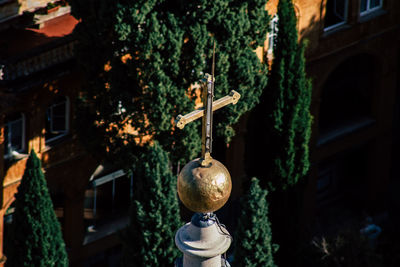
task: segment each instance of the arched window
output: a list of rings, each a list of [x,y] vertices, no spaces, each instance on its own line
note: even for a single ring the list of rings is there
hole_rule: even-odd
[[[361,54],[347,59],[347,60],[339,65],[330,75],[326,81],[322,89],[319,118],[319,126],[320,138],[319,143],[323,143],[327,141],[346,134],[353,131],[370,124],[374,121],[372,114],[372,95],[375,84],[376,64],[369,55]]]
[[[19,153],[25,151],[25,116],[21,113],[17,113],[6,117],[5,124],[4,135],[5,139],[4,152],[4,157],[6,158],[14,156]]]
[[[46,143],[53,141],[68,134],[69,130],[69,99],[66,97],[59,96],[61,97],[56,98],[51,105],[47,108],[46,115],[46,128],[45,137]]]

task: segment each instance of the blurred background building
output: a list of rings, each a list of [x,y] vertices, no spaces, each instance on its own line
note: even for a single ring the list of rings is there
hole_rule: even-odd
[[[29,150],[35,149],[42,161],[56,213],[61,223],[72,266],[104,266],[108,261],[112,265],[120,250],[117,232],[129,222],[127,216],[131,193],[132,179],[121,170],[96,162],[80,144],[74,126],[76,115],[76,100],[79,95],[82,78],[75,62],[73,29],[78,22],[70,13],[70,7],[66,1],[30,0],[0,0],[0,178],[2,182],[0,221],[0,256],[4,263],[7,250],[7,227],[12,220],[14,194],[22,177]],[[294,0],[301,40],[308,40],[307,59],[307,74],[313,81],[312,113],[314,117],[311,147],[312,165],[304,199],[303,221],[305,228],[315,224],[323,228],[330,227],[333,215],[344,219],[355,215],[389,216],[390,210],[399,209],[400,202],[390,199],[392,191],[400,189],[397,167],[399,162],[400,88],[400,2],[395,0]],[[243,164],[246,115],[237,126],[237,135],[227,150],[225,162],[233,178],[232,201],[242,195],[240,185],[245,176]],[[275,16],[278,0],[271,0],[265,5],[271,16],[270,29],[264,47],[257,50],[258,54],[272,60],[272,44],[277,31],[276,23],[279,18]]]

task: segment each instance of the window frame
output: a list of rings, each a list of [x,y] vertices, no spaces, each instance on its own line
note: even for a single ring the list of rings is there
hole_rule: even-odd
[[[380,4],[376,7],[370,8],[370,4],[372,0],[366,0],[367,2],[366,1],[367,6],[366,4],[366,9],[365,11],[361,11],[361,1],[363,0],[360,0],[360,8],[359,13],[360,11],[360,16],[364,16],[370,14],[374,12],[382,9],[383,7],[383,0],[379,0],[380,2]]]
[[[275,14],[272,18],[269,23],[268,40],[268,46],[267,55],[273,55],[274,46],[275,40],[277,36],[278,32],[278,24],[279,18],[277,14]]]
[[[117,196],[123,192],[118,192],[118,187],[117,183],[121,182],[124,179],[129,179],[129,197],[129,201],[123,203],[128,203],[132,202],[133,196],[133,175],[126,173],[124,170],[120,169],[105,175],[99,175],[99,177],[94,178],[94,173],[91,177],[87,188],[85,192],[84,209],[85,213],[89,215],[89,218],[85,218],[87,225],[84,226],[86,230],[84,240],[84,244],[88,244],[94,241],[109,235],[126,226],[129,221],[124,219],[127,218],[127,214],[121,214],[116,207]],[[99,217],[101,209],[101,202],[99,197],[111,197],[111,209],[107,210],[107,215]],[[99,187],[106,185],[110,186],[111,183],[111,192],[107,192],[106,194],[100,194],[103,189]],[[92,190],[93,194],[89,196],[85,196],[88,190]],[[110,226],[113,225],[112,229],[110,232]],[[111,193],[111,195],[107,194]],[[93,197],[93,199],[89,198]]]
[[[49,143],[59,139],[69,134],[70,129],[69,125],[70,117],[70,102],[68,97],[64,96],[61,97],[63,97],[65,101],[54,101],[47,107],[46,112],[46,119],[48,120],[49,126],[50,127],[47,127],[47,123],[45,129],[47,134],[48,129],[50,134],[55,134],[55,136],[49,138],[45,138],[45,144],[48,145]],[[56,131],[54,128],[54,117],[53,113],[55,108],[60,105],[65,105],[64,115],[65,119],[65,130],[63,131]]]
[[[329,31],[337,28],[341,26],[346,25],[348,21],[349,5],[349,0],[343,0],[345,1],[344,6],[344,16],[343,21],[337,23],[332,25],[326,26],[325,26],[327,10],[325,10],[324,28],[324,32],[328,32]],[[338,0],[333,0],[335,1],[334,6],[336,6],[336,1]],[[327,9],[327,4],[325,8]],[[330,0],[326,0],[328,1]]]
[[[130,180],[130,198],[132,201],[133,193],[133,176],[128,174],[124,171],[121,169],[111,173],[95,179],[89,182],[94,191],[93,206],[93,216],[95,221],[96,221],[97,209],[97,188],[102,185],[108,183],[112,183],[112,202],[114,202],[115,198],[115,183],[118,178],[124,177],[128,177]]]
[[[26,135],[26,121],[25,114],[23,113],[18,113],[21,115],[16,119],[15,119],[8,121],[6,120],[4,124],[4,138],[6,142],[7,138],[7,147],[4,145],[4,158],[9,158],[13,157],[12,152],[24,152],[26,148],[26,141],[25,143]],[[12,135],[12,129],[11,125],[20,121],[21,121],[21,132],[22,130],[21,137],[21,148],[17,150],[12,149],[11,143]],[[8,129],[7,134],[5,130],[7,126]]]

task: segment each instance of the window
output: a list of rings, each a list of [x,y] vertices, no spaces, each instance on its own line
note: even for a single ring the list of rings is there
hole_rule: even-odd
[[[272,55],[273,53],[274,43],[277,36],[278,30],[278,17],[276,13],[271,20],[269,24],[268,41],[268,55]]]
[[[327,3],[326,7],[325,22],[325,31],[330,30],[341,25],[345,24],[347,19],[347,11],[348,1],[346,0],[328,0]]]
[[[12,228],[13,218],[15,211],[15,200],[6,211],[3,218],[3,251],[5,255],[9,255],[11,252],[13,245],[12,247],[13,242],[12,241],[14,238]]]
[[[0,5],[6,4],[10,2],[15,2],[15,0],[0,0]]]
[[[336,163],[330,162],[326,164],[320,164],[318,167],[318,175],[316,193],[316,198],[318,205],[322,205],[327,202],[331,202],[338,198],[338,175],[339,169]]]
[[[372,12],[381,8],[382,8],[382,0],[361,0],[360,10],[360,14],[363,15],[364,15],[368,13]]]
[[[5,140],[4,153],[5,157],[9,157],[13,156],[13,154],[24,151],[25,147],[25,118],[23,114],[16,114],[11,116],[6,119],[5,126],[5,133],[4,131]]]
[[[45,135],[46,143],[57,139],[67,134],[69,130],[69,103],[68,98],[64,97],[59,97],[49,106],[46,112],[46,131]]]
[[[368,178],[368,166],[370,150],[369,144],[362,144],[364,145],[356,146],[326,159],[318,164],[318,175],[316,191],[316,207],[319,213],[324,213],[327,209],[327,205],[337,205],[341,211],[351,210],[352,212],[364,210],[368,194]]]
[[[128,175],[122,170],[118,170],[100,177],[94,177],[85,193],[84,210],[85,228],[88,230],[85,236],[84,243],[86,244],[110,234],[124,227],[129,221],[129,216],[128,216],[130,204],[132,200],[133,181],[133,177]]]
[[[13,216],[15,212],[15,200],[6,211],[4,217],[4,223],[7,225],[11,225],[13,221]]]

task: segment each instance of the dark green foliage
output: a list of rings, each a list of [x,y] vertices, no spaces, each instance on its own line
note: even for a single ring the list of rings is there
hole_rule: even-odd
[[[309,165],[309,152],[308,147],[311,131],[311,126],[312,118],[310,114],[311,90],[311,81],[306,79],[305,70],[304,47],[298,45],[297,35],[296,18],[293,6],[292,1],[287,0],[285,1],[280,1],[278,7],[278,35],[274,49],[274,58],[270,76],[270,82],[267,90],[271,93],[269,101],[273,110],[268,118],[268,125],[271,125],[271,136],[273,144],[280,144],[274,146],[271,151],[275,154],[270,158],[274,159],[273,169],[274,173],[273,177],[279,180],[275,182],[275,186],[279,186],[284,189],[295,184],[308,173]]]
[[[266,68],[259,60],[253,50],[264,42],[268,25],[268,19],[264,0],[234,1],[223,0],[211,1],[199,0],[195,1],[165,0],[137,1],[71,0],[72,14],[81,20],[75,31],[78,41],[76,53],[86,81],[80,101],[78,126],[83,142],[101,160],[106,158],[114,164],[133,169],[136,184],[141,190],[136,193],[133,212],[135,218],[130,228],[131,248],[127,248],[128,254],[133,255],[131,263],[146,266],[167,266],[176,255],[173,241],[176,228],[172,218],[165,217],[175,206],[165,198],[167,189],[171,195],[177,190],[168,185],[165,189],[160,185],[162,179],[170,179],[168,163],[183,165],[199,155],[201,144],[200,120],[187,125],[183,130],[176,130],[172,122],[177,115],[191,112],[194,108],[193,91],[189,90],[190,85],[203,78],[204,72],[211,73],[212,43],[216,41],[215,97],[220,98],[234,89],[243,96],[237,105],[231,105],[218,111],[214,117],[216,138],[223,138],[228,142],[234,133],[231,125],[237,122],[241,115],[252,108],[258,101],[267,79]],[[169,152],[168,157],[152,151],[157,148],[146,148],[147,143],[135,141],[149,134],[160,146],[156,151],[164,150]],[[122,130],[126,124],[137,130],[136,135]],[[177,209],[173,215],[179,215]]]
[[[309,143],[311,132],[312,117],[310,113],[311,93],[311,81],[306,78],[305,70],[304,45],[298,45],[296,19],[292,1],[288,0],[281,0],[278,5],[278,34],[274,46],[274,56],[267,88],[262,97],[262,104],[257,109],[258,114],[257,123],[263,126],[264,130],[256,129],[265,134],[258,146],[263,146],[266,155],[265,162],[257,162],[253,165],[248,164],[247,168],[250,175],[257,175],[263,178],[263,183],[268,183],[271,189],[286,189],[293,186],[300,180],[306,176],[309,169]]]
[[[277,249],[277,245],[272,244],[272,236],[270,224],[268,217],[268,204],[266,199],[267,191],[259,186],[259,182],[257,178],[252,178],[250,188],[242,200],[242,211],[235,237],[234,261],[233,266],[244,267],[257,267],[261,266],[266,267],[275,267],[273,256]]]
[[[300,241],[302,232],[298,231],[302,209],[304,186],[310,165],[309,158],[309,143],[311,132],[312,117],[310,113],[311,94],[312,92],[311,81],[306,78],[304,51],[306,46],[298,44],[298,36],[294,8],[291,0],[279,0],[277,13],[278,19],[278,31],[273,50],[274,56],[268,81],[268,85],[261,98],[261,102],[254,110],[249,120],[246,148],[246,175],[259,177],[263,188],[268,188],[271,194],[270,218],[273,224],[274,238],[280,244],[280,250],[275,256],[275,262],[280,265],[285,266],[293,265],[294,259],[293,255],[297,245]]]
[[[187,96],[189,85],[203,78],[204,72],[211,73],[211,60],[213,41],[216,40],[216,83],[215,94],[217,98],[226,95],[234,88],[243,96],[237,105],[231,105],[217,112],[215,116],[215,135],[229,141],[234,132],[230,125],[236,123],[241,115],[252,108],[257,103],[262,90],[266,85],[266,68],[258,59],[253,49],[263,44],[268,26],[268,16],[265,10],[265,0],[229,1],[225,0],[211,1],[200,0],[194,1],[114,1],[72,0],[71,4],[74,15],[82,20],[75,31],[79,41],[77,52],[87,81],[84,89],[85,93],[82,99],[80,122],[85,127],[79,127],[86,142],[102,158],[108,147],[108,155],[115,160],[121,159],[120,155],[132,154],[122,158],[133,158],[138,148],[134,141],[135,136],[128,134],[121,134],[120,130],[123,124],[127,122],[138,130],[138,136],[151,134],[170,155],[172,162],[184,164],[198,155],[200,150],[200,121],[187,126],[183,130],[175,131],[171,121],[179,114],[186,114],[194,109],[193,101]],[[133,57],[124,63],[120,58],[127,54]],[[109,61],[112,69],[104,72],[104,65]]]
[[[124,243],[124,266],[141,266],[145,267],[150,266],[173,266],[173,263],[179,252],[174,243],[174,236],[179,227],[183,225],[180,220],[179,208],[176,191],[176,177],[172,174],[168,161],[167,153],[156,143],[156,144],[143,150],[134,169],[135,175],[142,178],[136,180],[134,188],[134,199],[131,214],[131,222],[129,227],[123,235]]]
[[[10,241],[12,248],[11,255],[5,255],[8,257],[7,264],[8,267],[13,266],[17,267],[28,266],[37,267],[68,266],[68,259],[59,223],[54,212],[52,203],[41,167],[41,163],[33,150],[32,150],[28,159],[23,177],[21,183],[18,188],[18,193],[16,194],[15,213],[13,217],[12,232],[13,240]]]

